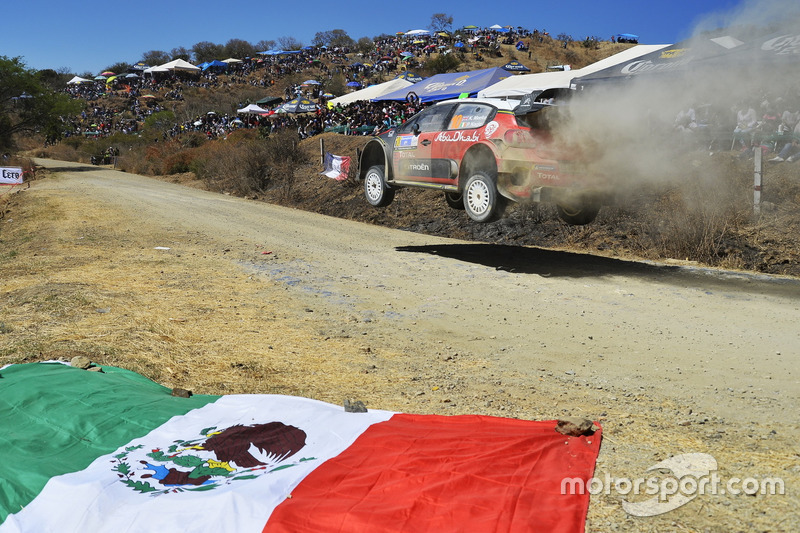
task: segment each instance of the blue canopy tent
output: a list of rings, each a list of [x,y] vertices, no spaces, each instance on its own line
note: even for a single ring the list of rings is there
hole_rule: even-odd
[[[465,72],[450,73],[435,75],[413,85],[387,94],[374,99],[372,101],[417,99],[421,102],[425,103],[455,98],[465,94],[476,96],[477,92],[510,76],[510,72],[498,67]]]
[[[616,34],[617,42],[624,43],[638,43],[639,37],[638,35],[627,33]]]
[[[284,50],[269,50],[267,51],[258,52],[259,55],[273,56],[278,55],[285,55],[300,54],[302,50],[292,50],[288,51]]]
[[[209,62],[204,63],[201,67],[204,72],[209,69],[218,70],[224,70],[228,68],[229,64],[218,60],[214,60]]]

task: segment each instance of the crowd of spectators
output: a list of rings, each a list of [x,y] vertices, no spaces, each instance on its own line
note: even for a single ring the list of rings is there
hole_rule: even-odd
[[[65,90],[70,95],[87,101],[87,111],[76,117],[64,117],[68,135],[106,136],[116,133],[137,133],[146,119],[153,114],[171,107],[168,103],[183,101],[188,88],[220,89],[239,84],[268,88],[280,84],[283,79],[293,74],[306,73],[324,81],[338,74],[347,82],[364,86],[387,79],[419,64],[434,52],[482,55],[498,48],[500,43],[517,44],[518,49],[527,50],[549,38],[546,31],[506,28],[476,28],[465,31],[461,39],[435,33],[410,37],[403,35],[375,39],[373,49],[365,54],[344,48],[308,47],[291,53],[265,54],[230,63],[224,68],[210,67],[196,74],[181,72],[121,75],[112,84],[102,79],[67,86]],[[199,130],[209,138],[218,138],[237,128],[261,128],[271,133],[284,127],[294,129],[303,138],[332,130],[350,134],[368,134],[404,121],[420,109],[420,105],[403,102],[377,104],[362,102],[330,108],[326,105],[331,96],[324,93],[324,85],[301,86],[287,85],[283,94],[285,100],[305,95],[319,103],[319,109],[315,113],[260,116],[210,113],[174,125],[164,132],[165,138]],[[125,104],[103,104],[112,94]]]
[[[210,139],[221,138],[238,128],[257,128],[267,135],[283,129],[295,131],[301,139],[329,131],[355,135],[369,135],[403,122],[422,108],[419,103],[360,101],[346,105],[327,106],[332,95],[325,93],[326,81],[338,77],[353,85],[365,86],[388,79],[424,61],[432,52],[481,55],[493,53],[501,44],[512,45],[524,53],[552,39],[546,31],[507,27],[503,28],[474,28],[455,38],[447,34],[401,35],[376,38],[369,53],[344,48],[308,47],[301,50],[276,54],[266,53],[219,67],[207,68],[198,73],[175,72],[118,76],[114,85],[101,80],[66,86],[66,92],[87,102],[86,110],[78,116],[64,118],[68,135],[107,136],[115,133],[136,134],[150,115],[175,107],[173,103],[184,101],[187,91],[194,88],[223,91],[238,84],[269,89],[272,94],[280,93],[274,86],[284,87],[282,98],[287,101],[297,97],[306,97],[318,103],[317,111],[302,114],[273,112],[261,115],[208,112],[163,129],[163,138],[174,138],[190,132],[199,132]],[[672,126],[686,146],[707,145],[709,149],[739,149],[747,155],[755,145],[775,154],[771,161],[800,160],[800,92],[789,94],[765,94],[751,102],[739,102],[732,109],[709,104],[694,105],[680,110]],[[286,83],[286,78],[299,74],[322,81],[318,84],[303,85]],[[121,98],[107,99],[110,94]],[[242,107],[251,102],[240,102]]]
[[[780,94],[768,91],[756,98],[743,99],[728,107],[706,103],[690,106],[677,112],[674,123],[674,130],[678,133],[680,141],[690,147],[701,145],[711,150],[739,150],[742,157],[750,157],[757,146],[765,154],[775,154],[769,161],[778,162],[800,160],[800,90],[792,88]]]

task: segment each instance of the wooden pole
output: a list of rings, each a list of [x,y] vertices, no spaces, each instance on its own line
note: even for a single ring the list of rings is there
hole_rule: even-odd
[[[762,185],[762,180],[763,164],[762,157],[763,153],[760,146],[754,146],[754,190],[753,194],[754,201],[753,208],[755,217],[756,216],[760,215],[760,208]]]

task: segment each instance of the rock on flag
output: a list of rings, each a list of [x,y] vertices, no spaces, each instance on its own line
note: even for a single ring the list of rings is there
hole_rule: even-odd
[[[350,164],[350,157],[333,155],[329,152],[325,152],[324,161],[324,167],[325,169],[321,174],[333,179],[340,180],[345,180],[348,176]]]
[[[135,373],[107,366],[102,374],[55,363],[10,365],[0,370],[0,532],[208,531],[255,532],[462,532],[583,531],[590,495],[561,494],[561,482],[565,477],[591,479],[600,443],[600,431],[591,436],[569,437],[555,432],[556,421],[537,422],[481,416],[412,415],[375,410],[364,413],[346,413],[341,407],[309,399],[274,395],[246,395],[173,397],[169,390]]]

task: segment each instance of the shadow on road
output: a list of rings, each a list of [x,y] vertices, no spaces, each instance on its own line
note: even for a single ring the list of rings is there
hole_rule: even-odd
[[[795,298],[800,298],[800,280],[789,278],[781,278],[752,273],[727,271],[701,267],[668,265],[624,260],[571,252],[505,245],[476,243],[472,244],[444,244],[396,247],[397,251],[435,255],[469,263],[478,264],[499,270],[522,274],[533,274],[546,277],[579,278],[614,276],[638,277],[681,286],[695,286],[706,289],[743,291]]]

